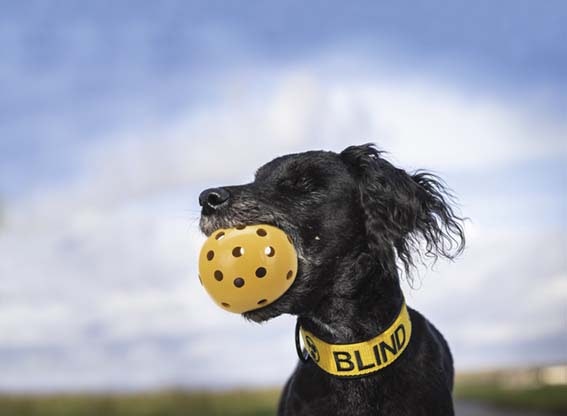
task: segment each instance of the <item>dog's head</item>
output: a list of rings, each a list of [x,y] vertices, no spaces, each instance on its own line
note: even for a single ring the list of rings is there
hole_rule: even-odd
[[[200,228],[207,236],[218,229],[261,223],[273,225],[283,230],[291,237],[298,252],[299,266],[297,278],[291,288],[280,298],[270,305],[243,314],[248,320],[263,321],[283,313],[306,314],[323,299],[337,292],[354,292],[359,285],[360,268],[372,267],[378,271],[376,278],[397,278],[397,259],[407,272],[412,267],[414,254],[438,257],[452,258],[463,249],[464,236],[460,218],[455,215],[448,201],[449,195],[437,177],[422,171],[411,175],[389,163],[375,147],[367,145],[349,147],[339,154],[332,152],[314,151],[280,157],[257,169],[254,182],[243,185],[214,188],[203,191],[199,198],[202,209]]]

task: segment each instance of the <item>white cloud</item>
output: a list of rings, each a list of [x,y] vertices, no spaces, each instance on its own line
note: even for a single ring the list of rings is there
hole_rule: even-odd
[[[42,205],[64,201],[63,206],[52,206],[53,210],[88,204],[94,207],[140,199],[181,186],[249,179],[259,165],[280,154],[314,148],[339,150],[351,144],[372,141],[391,153],[391,157],[405,166],[433,168],[440,171],[487,168],[528,160],[566,156],[567,150],[563,138],[567,136],[567,125],[565,121],[534,110],[528,97],[500,97],[489,91],[471,91],[424,78],[403,78],[382,74],[374,75],[360,74],[343,77],[339,68],[305,66],[266,75],[260,73],[244,74],[238,82],[231,77],[219,86],[219,101],[201,109],[189,108],[187,112],[155,122],[141,122],[139,127],[107,134],[104,141],[86,149],[83,155],[81,175],[74,184],[66,184],[64,189],[49,191],[65,193],[54,198],[41,198]]]
[[[565,306],[567,302],[564,249],[566,240],[565,233],[536,230],[518,230],[501,228],[497,230],[475,230],[469,234],[469,245],[464,255],[454,263],[438,264],[437,273],[429,272],[422,280],[419,290],[406,289],[408,303],[423,313],[442,331],[452,345],[458,370],[477,366],[521,365],[527,362],[537,363],[567,359],[563,345],[555,339],[566,333]],[[546,349],[529,345],[539,342],[545,343],[547,339],[554,339],[545,345]],[[537,356],[538,349],[545,351]]]

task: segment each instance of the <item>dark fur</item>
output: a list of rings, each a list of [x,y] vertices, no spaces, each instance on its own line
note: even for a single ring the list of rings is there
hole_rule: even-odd
[[[279,157],[258,170],[254,182],[245,185],[223,187],[231,196],[226,202],[212,209],[204,208],[200,226],[206,236],[221,227],[261,223],[272,224],[286,231],[293,239],[299,255],[299,274],[291,289],[271,305],[244,314],[245,318],[260,322],[284,313],[297,315],[302,327],[333,343],[354,342],[372,338],[385,329],[398,312],[403,297],[398,273],[402,271],[409,277],[416,259],[444,257],[451,259],[462,251],[464,243],[462,222],[449,205],[451,197],[438,177],[422,171],[410,174],[393,166],[371,144],[350,147],[339,153],[316,151]],[[428,415],[442,416],[454,414],[452,401],[453,367],[449,348],[442,336],[420,313],[410,309],[413,332],[408,348],[396,362],[377,373],[358,379],[339,379],[325,373],[312,362],[299,363],[282,393],[278,415],[372,415],[405,416]]]

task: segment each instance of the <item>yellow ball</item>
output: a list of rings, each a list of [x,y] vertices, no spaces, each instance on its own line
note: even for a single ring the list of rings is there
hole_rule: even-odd
[[[199,260],[199,277],[207,292],[220,307],[230,312],[241,313],[264,307],[281,297],[292,285],[297,275],[297,254],[291,240],[284,231],[273,226],[262,224],[228,229],[218,229],[205,242],[201,250]]]

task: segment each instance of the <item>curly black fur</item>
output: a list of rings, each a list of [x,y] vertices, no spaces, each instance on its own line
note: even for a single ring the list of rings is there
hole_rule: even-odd
[[[299,272],[294,284],[281,298],[266,307],[243,314],[245,318],[260,322],[284,313],[297,315],[302,327],[333,343],[348,343],[372,338],[385,329],[398,312],[403,299],[397,263],[409,278],[416,259],[441,257],[452,259],[464,249],[464,236],[461,218],[456,215],[451,206],[453,198],[442,181],[436,176],[421,170],[412,174],[392,166],[372,144],[348,147],[341,153],[316,151],[280,157],[260,168],[251,184],[222,187],[223,194],[230,197],[220,203],[213,198],[210,206],[207,202],[208,189],[202,195],[203,210],[200,226],[207,236],[218,228],[261,223],[272,224],[286,231],[294,241],[299,257]],[[433,415],[438,416],[453,415],[452,397],[453,369],[449,347],[439,332],[419,313],[410,309],[413,333],[406,351],[393,364],[374,374],[358,379],[339,379],[326,374],[311,362],[300,363],[286,385],[280,403],[278,415],[381,415],[398,416]]]
[[[461,224],[462,219],[455,214],[449,202],[454,199],[440,178],[425,171],[418,171],[412,175],[396,167],[380,156],[384,153],[379,151],[371,144],[347,147],[340,155],[351,167],[353,174],[358,179],[360,190],[360,203],[364,210],[369,246],[381,261],[382,267],[387,269],[395,266],[395,255],[399,257],[404,267],[407,277],[411,276],[410,267],[414,266],[413,255],[421,256],[420,244],[425,244],[424,255],[436,260],[439,255],[451,260],[464,249],[464,232]]]

